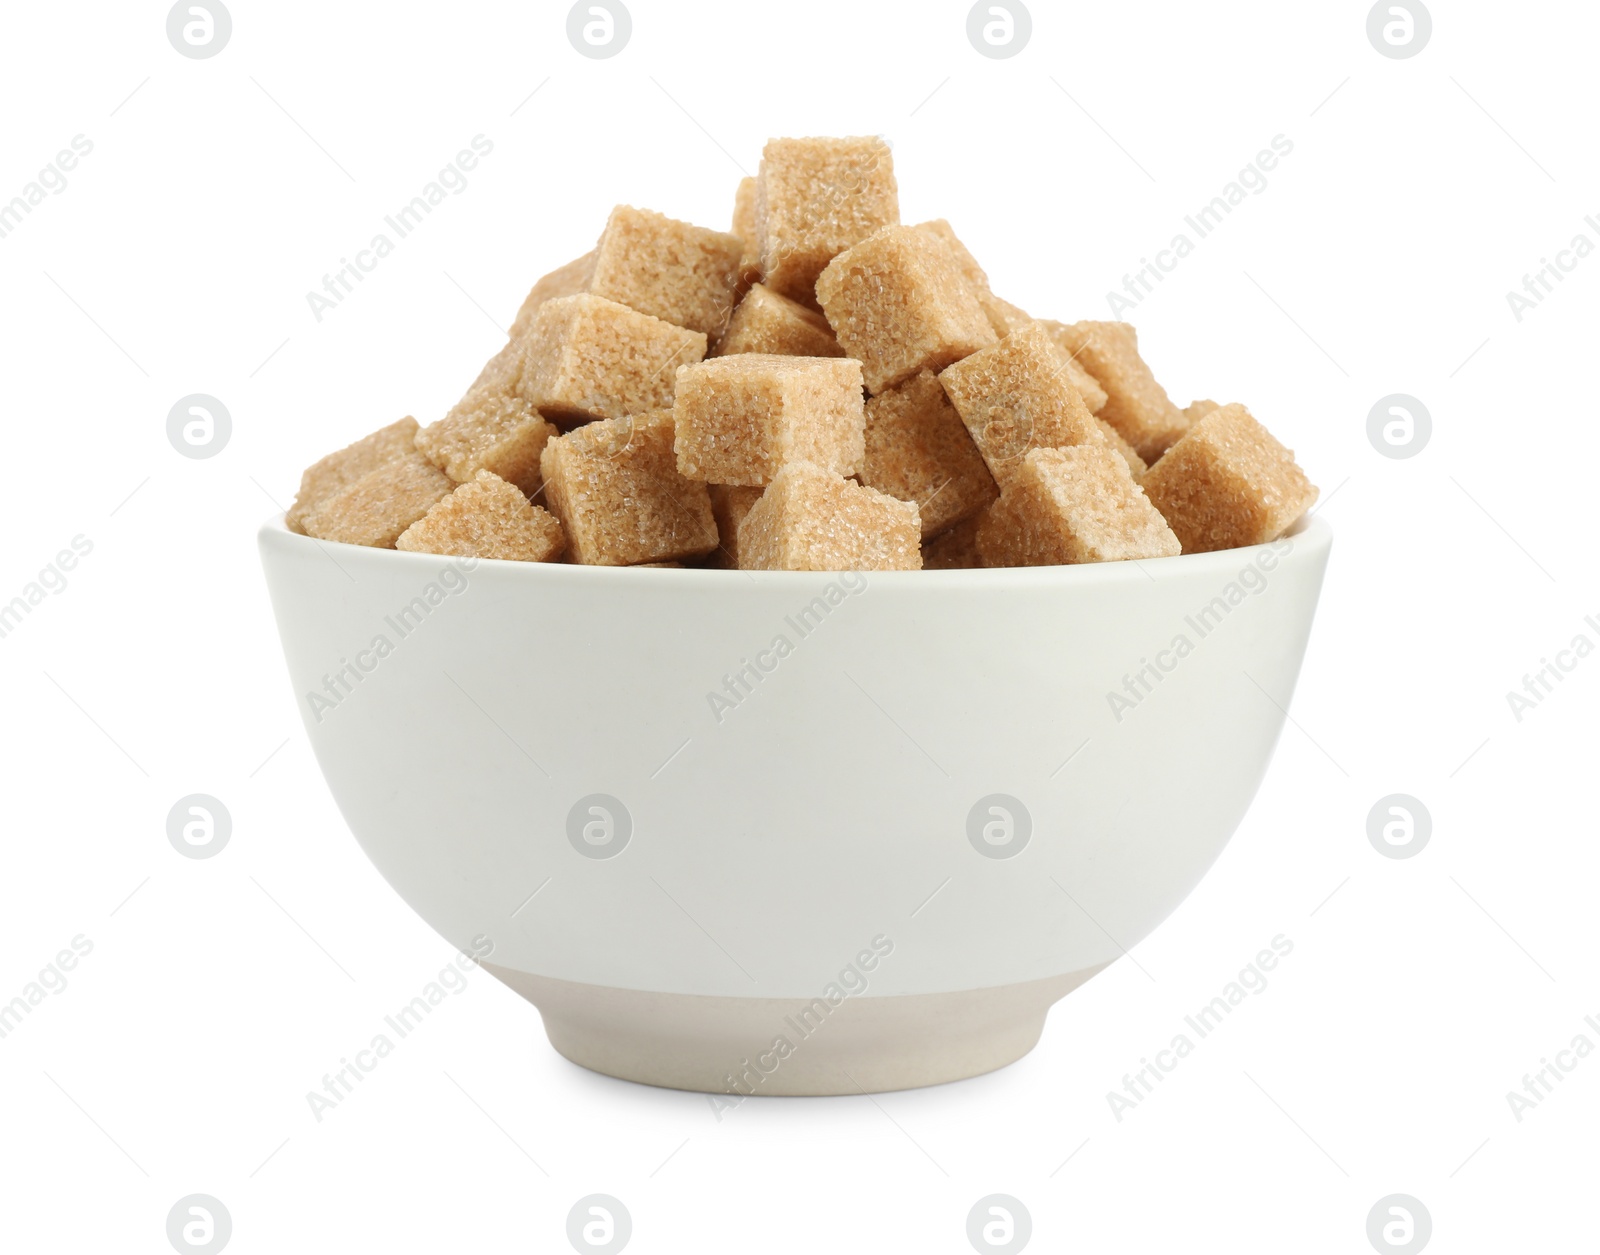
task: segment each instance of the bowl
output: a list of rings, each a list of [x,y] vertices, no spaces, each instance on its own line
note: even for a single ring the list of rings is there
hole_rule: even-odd
[[[614,1077],[719,1095],[861,1093],[921,1086],[980,1074],[1017,1060],[1037,1043],[1049,1008],[1147,936],[1199,882],[1243,817],[1273,754],[1307,644],[1332,538],[1318,518],[1265,546],[1136,562],[1024,569],[826,574],[525,564],[361,548],[291,534],[279,518],[262,527],[259,544],[295,698],[323,774],[354,836],[391,886],[441,935],[539,1008],[551,1044],[571,1061]]]

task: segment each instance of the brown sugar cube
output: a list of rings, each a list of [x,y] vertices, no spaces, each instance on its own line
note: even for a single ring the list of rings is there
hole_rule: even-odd
[[[440,500],[449,495],[456,485],[425,456],[414,448],[376,468],[303,517],[304,534],[320,539],[381,548],[394,548],[398,537]]]
[[[916,229],[926,232],[944,242],[954,259],[965,281],[977,297],[996,334],[1002,337],[1034,320],[1031,316],[1013,304],[995,296],[986,273],[955,233],[946,219],[937,219],[917,225]]]
[[[592,251],[544,276],[537,281],[522,304],[509,332],[510,345],[515,345],[526,334],[540,306],[549,300],[587,291],[593,272],[597,254]]]
[[[857,484],[807,461],[785,464],[739,526],[739,552],[741,569],[821,571],[920,569],[920,523],[917,506]]]
[[[713,338],[721,333],[731,313],[744,245],[738,236],[695,226],[655,212],[624,205],[613,208],[596,248],[593,272],[586,290],[591,294]]]
[[[843,349],[862,363],[867,388],[876,394],[924,369],[937,371],[998,339],[975,294],[966,283],[950,250],[937,236],[913,227],[888,226],[834,258],[816,281],[816,294]]]
[[[516,486],[528,497],[536,495],[543,481],[538,462],[546,442],[556,431],[519,392],[522,362],[520,347],[514,344],[490,360],[471,389],[445,417],[418,432],[415,445],[456,483],[469,483],[483,469]]]
[[[1276,440],[1242,405],[1228,404],[1205,415],[1150,468],[1140,481],[1153,504],[1162,512],[1187,554],[1266,543],[1283,534],[1315,501],[1319,493],[1293,459],[1293,453]]]
[[[733,307],[745,245],[740,235],[702,228],[647,210],[618,205],[610,214],[596,249],[538,280],[523,303],[511,328],[509,350],[527,334],[540,308],[550,300],[586,293],[612,301],[676,325],[715,337],[722,330]]]
[[[952,527],[930,540],[924,540],[922,548],[923,570],[964,569],[980,568],[984,565],[977,544],[978,531],[988,511],[984,511]]]
[[[743,243],[740,263],[739,280],[735,293],[740,297],[761,278],[760,254],[757,227],[757,178],[747,176],[739,181],[730,231]]]
[[[512,338],[492,357],[486,362],[469,388],[469,392],[498,380],[511,380],[514,384],[520,377],[524,352],[520,339]]]
[[[1106,445],[1035,449],[979,527],[978,548],[987,566],[1028,566],[1110,561],[1175,556],[1180,552],[1179,541],[1129,473],[1126,463]]]
[[[938,379],[963,420],[996,482],[1004,489],[1031,449],[1104,442],[1105,436],[1068,378],[1065,356],[1044,326],[1034,323],[944,369]]]
[[[997,486],[971,436],[935,375],[925,370],[899,386],[869,399],[865,406],[865,454],[859,480],[866,486],[919,505],[923,537],[932,537],[979,512],[999,495]]]
[[[556,434],[556,428],[520,399],[491,389],[471,392],[444,419],[420,431],[416,446],[456,483],[469,483],[481,470],[490,472],[512,484],[530,498],[537,494],[542,484],[540,458],[546,442]]]
[[[407,456],[413,451],[418,425],[414,418],[406,417],[322,458],[303,473],[297,497],[285,515],[285,524],[292,531],[305,534],[305,519],[377,468]]]
[[[730,227],[730,232],[748,244],[757,245],[757,192],[758,180],[752,176],[744,176],[740,181],[736,190],[734,210]]]
[[[520,489],[487,470],[480,470],[471,482],[463,483],[399,535],[394,546],[399,550],[481,558],[541,562],[555,561],[565,545],[560,526],[549,512],[531,504]]]
[[[806,460],[843,475],[858,473],[864,453],[861,363],[847,358],[796,357],[770,354],[744,354],[714,359],[678,370],[674,405],[677,469],[692,480],[738,486],[756,486],[770,483],[784,464]]]
[[[769,140],[763,151],[756,194],[757,235],[764,283],[775,292],[810,304],[816,279],[831,260],[882,227],[899,223],[898,193],[890,150],[884,140],[874,137],[790,138]]]
[[[710,356],[757,353],[812,357],[841,357],[845,354],[822,315],[796,302],[772,292],[763,285],[757,284],[751,287],[734,311],[728,327]]]
[[[569,560],[578,564],[619,566],[669,561],[709,553],[718,546],[718,532],[706,486],[681,477],[675,465],[673,420],[670,411],[660,411],[593,423],[573,430],[548,442],[542,458],[546,497],[567,538]]]
[[[1116,429],[1102,419],[1096,417],[1096,422],[1111,447],[1121,456],[1128,466],[1131,473],[1136,480],[1146,472],[1148,466],[1133,447],[1126,441]]]
[[[676,367],[702,360],[708,340],[703,332],[690,331],[591,293],[551,299],[540,306],[524,340],[518,395],[547,416],[572,419],[615,418],[672,405]]]
[[[1051,334],[1063,351],[1069,362],[1067,373],[1074,387],[1078,390],[1090,412],[1099,416],[1108,400],[1107,394],[1096,379],[1084,368],[1068,341],[1081,342],[1074,337],[1068,337],[1066,324],[1051,320],[1038,320]]]
[[[1207,415],[1221,407],[1220,403],[1210,400],[1196,400],[1184,408],[1184,413],[1191,423],[1197,422]]]
[[[1058,334],[1062,342],[1104,389],[1109,399],[1098,414],[1118,430],[1146,462],[1153,462],[1188,429],[1189,422],[1154,377],[1138,351],[1136,330],[1123,322],[1083,321],[1062,326]]]
[[[738,567],[738,527],[750,510],[761,497],[763,488],[713,484],[707,486],[719,534],[719,547],[712,556],[712,565],[730,569]]]

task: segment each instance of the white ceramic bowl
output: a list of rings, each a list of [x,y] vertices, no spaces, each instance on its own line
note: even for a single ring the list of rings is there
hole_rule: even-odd
[[[1005,570],[832,574],[600,568],[465,560],[315,542],[271,521],[259,544],[295,694],[321,768],[350,827],[377,868],[427,922],[540,1008],[551,1043],[572,1061],[617,1077],[714,1093],[809,1094],[891,1090],[974,1075],[1013,1061],[1036,1044],[1049,1006],[1144,938],[1193,888],[1239,823],[1270,760],[1307,643],[1332,537],[1319,519],[1270,546],[1133,563]]]

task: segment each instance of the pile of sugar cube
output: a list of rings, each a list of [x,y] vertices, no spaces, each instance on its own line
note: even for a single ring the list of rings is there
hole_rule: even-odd
[[[319,540],[473,557],[615,566],[688,566],[811,571],[936,569],[1046,565],[1162,557],[1262,543],[1282,535],[1318,496],[1289,452],[1241,405],[1198,401],[1180,410],[1153,376],[1127,323],[1036,319],[992,293],[986,273],[944,220],[901,226],[890,149],[879,138],[771,139],[755,176],[739,184],[730,232],[713,231],[625,205],[613,210],[594,250],[538,280],[517,314],[507,341],[448,415],[424,428],[405,417],[307,469],[286,525]]]

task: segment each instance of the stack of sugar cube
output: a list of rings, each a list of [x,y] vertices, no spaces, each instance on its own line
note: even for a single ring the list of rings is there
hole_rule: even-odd
[[[624,205],[613,210],[593,250],[538,280],[516,315],[508,339],[449,414],[425,427],[406,417],[307,469],[286,525],[320,540],[474,557],[616,566],[699,566],[818,571],[1024,566],[1155,558],[1262,543],[1292,527],[1318,495],[1291,455],[1242,405],[1200,401],[1180,410],[1152,374],[1127,323],[1036,319],[995,295],[985,272],[944,220],[901,226],[890,149],[880,138],[772,139],[755,176],[738,186],[731,233],[711,230]]]

